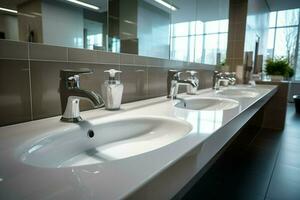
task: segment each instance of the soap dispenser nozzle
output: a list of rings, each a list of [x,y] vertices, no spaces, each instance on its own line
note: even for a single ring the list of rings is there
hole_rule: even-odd
[[[121,73],[122,71],[117,70],[113,69],[108,69],[110,70],[106,70],[103,72],[109,73],[109,81],[115,81],[116,79],[116,77],[115,77],[117,73]]]

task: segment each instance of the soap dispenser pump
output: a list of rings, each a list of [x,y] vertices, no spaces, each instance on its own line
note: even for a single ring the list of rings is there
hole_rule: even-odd
[[[109,79],[104,82],[104,90],[103,90],[105,101],[105,106],[107,110],[116,110],[120,109],[124,85],[120,82],[121,81],[116,79],[116,73],[121,73],[121,71],[113,69],[109,69],[111,70],[106,70],[103,72],[109,73]]]
[[[196,75],[199,72],[192,70],[188,71],[185,72],[190,74],[190,75],[188,79],[191,80],[197,84],[197,86],[199,85],[199,80]],[[190,85],[188,85],[187,88],[187,94],[195,95],[197,91],[198,87],[194,87],[193,87]]]

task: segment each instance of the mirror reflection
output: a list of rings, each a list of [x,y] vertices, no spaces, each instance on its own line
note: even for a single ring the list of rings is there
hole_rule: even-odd
[[[69,47],[105,50],[106,48],[107,22],[107,0],[88,0],[84,1],[70,0],[2,0],[0,4],[1,9],[0,14],[1,25],[0,30],[2,39],[16,40],[23,41],[41,43]]]
[[[204,0],[190,0],[188,4],[183,0],[173,0],[174,4],[180,9],[172,12],[171,37],[171,46],[170,51],[171,59],[208,64],[217,64],[226,58],[228,25],[228,10],[229,0],[210,0],[210,3]]]
[[[212,0],[208,3],[204,0],[2,0],[0,3],[0,38],[3,39],[32,42],[61,46],[97,50],[104,50],[119,53],[126,53],[168,59],[209,64],[218,64],[224,61],[226,56],[227,42],[229,0]]]

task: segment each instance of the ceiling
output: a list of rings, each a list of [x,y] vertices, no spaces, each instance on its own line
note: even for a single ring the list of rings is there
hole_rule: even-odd
[[[290,9],[296,8],[300,8],[300,0],[265,0],[268,4],[271,11],[285,10]]]

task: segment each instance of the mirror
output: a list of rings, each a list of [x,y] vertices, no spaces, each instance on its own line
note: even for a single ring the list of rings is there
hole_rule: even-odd
[[[118,52],[142,55],[143,56],[148,56],[169,59],[170,35],[171,10],[158,3],[154,0],[111,0],[109,3],[109,34],[110,42],[109,49],[113,52]]]
[[[204,0],[2,0],[0,3],[0,38],[5,39],[34,42],[60,46],[91,49],[94,50],[104,50],[119,53],[126,53],[152,57],[184,61],[208,64],[218,64],[224,61],[226,56],[228,26],[229,0],[210,0],[209,3]]]
[[[170,58],[176,60],[180,60],[199,63],[212,64],[218,64],[225,60],[227,47],[228,24],[229,4],[229,0],[210,0],[209,3],[205,0],[189,0],[189,4],[184,0],[173,0],[173,5],[177,7],[177,10],[172,11],[171,35]]]
[[[107,0],[87,0],[83,1],[71,0],[1,0],[0,5],[0,34],[1,39],[5,39],[41,43],[60,46],[91,49],[102,50],[106,50],[107,20]]]

